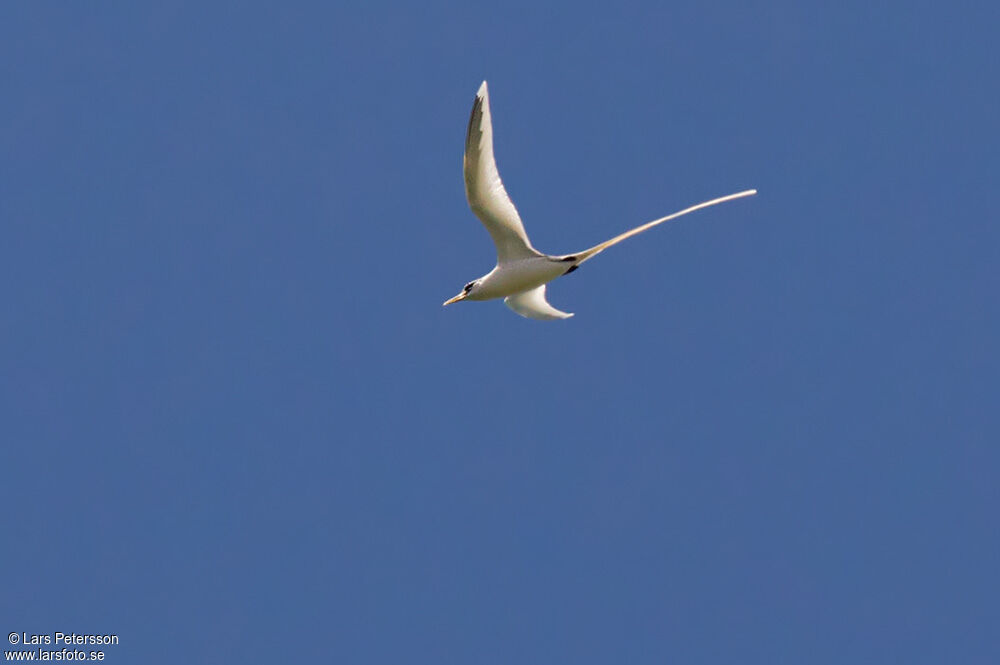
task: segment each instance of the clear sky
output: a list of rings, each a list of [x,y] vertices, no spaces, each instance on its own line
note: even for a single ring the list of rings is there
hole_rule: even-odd
[[[1000,98],[996,3],[780,2],[448,3],[305,2],[5,3],[0,13],[0,422],[3,520],[1,629],[6,632],[117,633],[109,663],[874,663],[1000,663],[998,308]],[[460,162],[468,113],[481,80],[489,80],[499,168],[536,247],[555,254],[578,250],[692,203],[755,186],[760,195],[703,211],[615,247],[549,288],[551,303],[577,316],[561,322],[525,321],[497,302],[440,304],[494,265],[493,245],[465,202]]]

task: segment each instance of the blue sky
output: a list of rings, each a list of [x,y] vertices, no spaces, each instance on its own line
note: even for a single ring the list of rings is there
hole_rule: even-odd
[[[998,336],[996,183],[1000,165],[997,8],[987,3],[481,3],[171,3],[8,3],[0,13],[0,214],[4,239],[0,246],[0,435],[3,441],[4,589],[0,629],[29,632],[116,633],[106,662],[567,663],[995,663],[998,659]],[[439,304],[494,265],[493,247],[463,198],[461,156],[467,114],[481,80],[489,79],[499,168],[537,248],[571,252],[698,201],[756,186],[759,196],[703,211],[616,247],[548,289],[551,303],[577,316],[553,324],[523,320],[498,303]]]

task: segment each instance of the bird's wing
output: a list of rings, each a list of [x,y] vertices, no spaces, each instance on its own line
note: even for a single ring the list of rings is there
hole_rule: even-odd
[[[546,284],[532,289],[506,297],[504,301],[509,308],[523,317],[541,320],[565,319],[573,316],[573,314],[560,311],[551,306],[546,299]]]
[[[756,189],[751,189],[703,202],[642,225],[625,232],[613,238],[581,252],[566,256],[576,257],[576,266],[610,247],[665,222],[698,210],[728,201],[753,195],[757,193]]]
[[[499,264],[507,262],[541,255],[531,245],[521,220],[501,181],[495,162],[493,147],[493,135],[487,85],[484,80],[477,94],[472,110],[468,127],[464,159],[464,177],[467,197],[470,207],[489,232],[496,244]]]

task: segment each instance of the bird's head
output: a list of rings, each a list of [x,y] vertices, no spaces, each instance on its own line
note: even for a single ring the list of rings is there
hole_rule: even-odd
[[[462,292],[444,302],[443,305],[444,306],[466,299],[475,292],[479,285],[479,280],[475,280],[465,285]]]

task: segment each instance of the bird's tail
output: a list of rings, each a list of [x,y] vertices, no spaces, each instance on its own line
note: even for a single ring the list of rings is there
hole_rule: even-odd
[[[634,228],[588,249],[559,258],[574,261],[574,268],[608,248],[663,223],[677,218],[697,210],[732,200],[757,194],[757,189],[751,189],[700,203]]]

